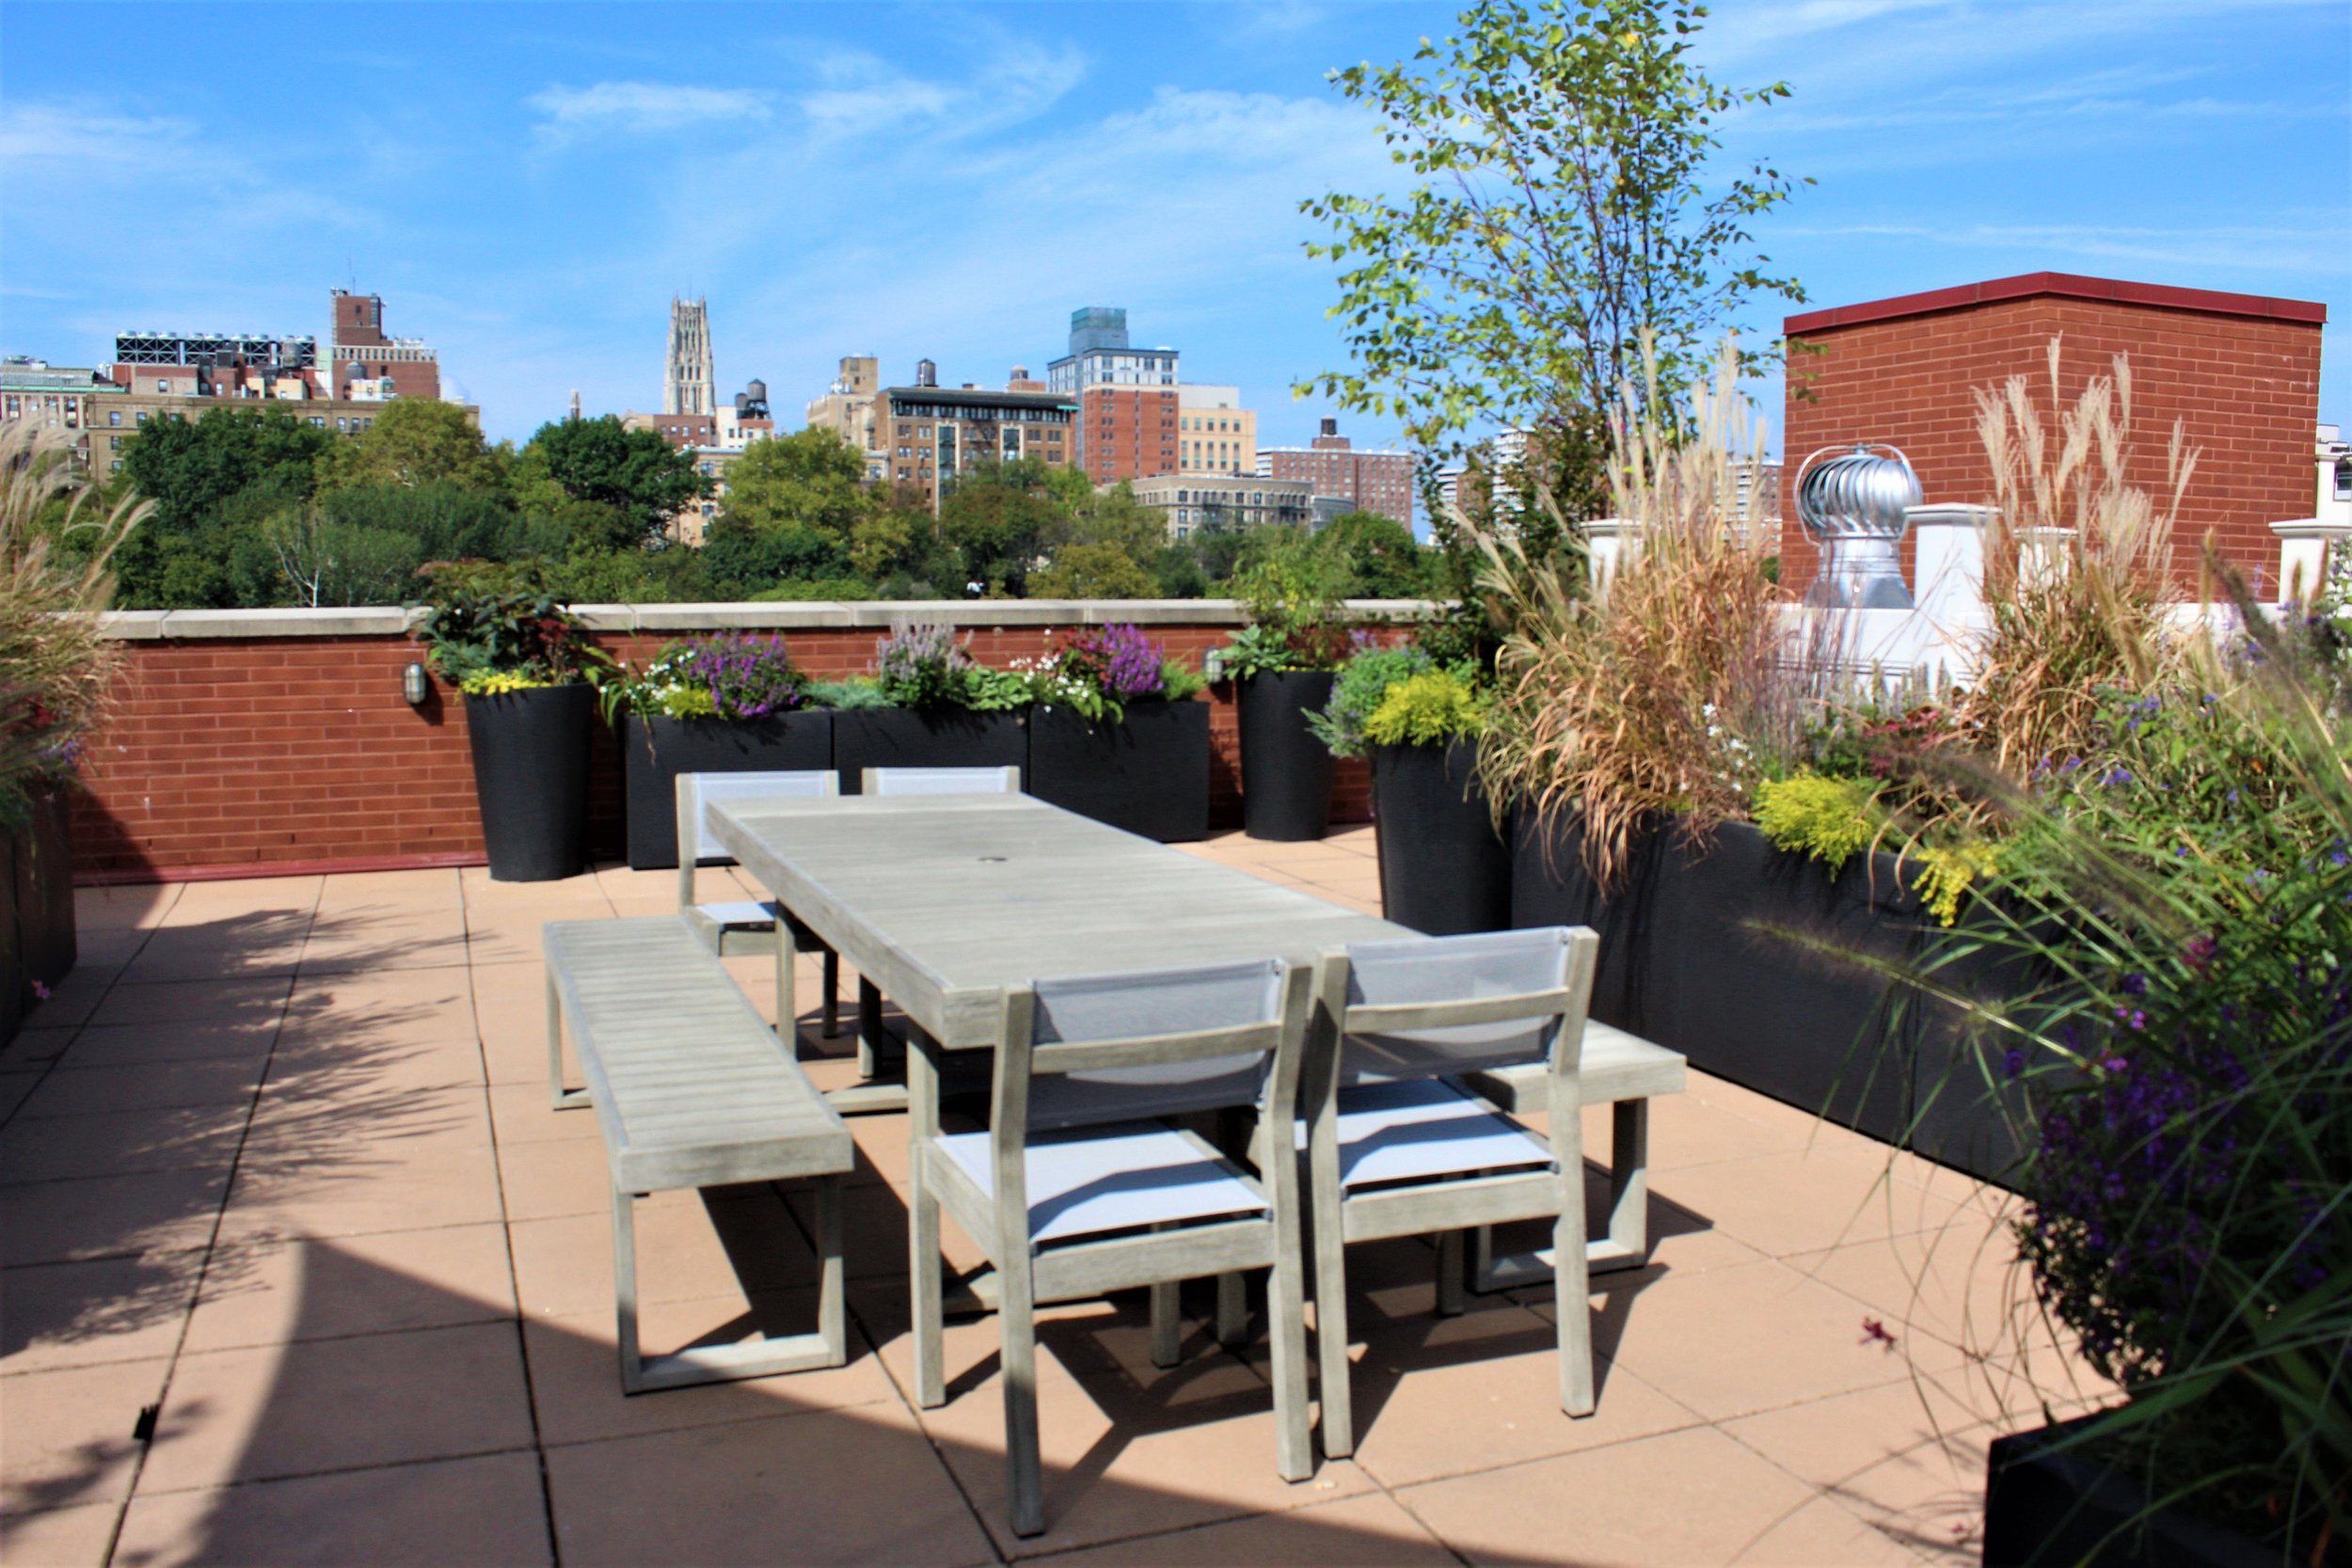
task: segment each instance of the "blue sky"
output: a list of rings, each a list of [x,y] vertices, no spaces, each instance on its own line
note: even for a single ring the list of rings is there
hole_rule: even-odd
[[[1298,199],[1327,189],[1377,190],[1391,175],[1371,122],[1325,84],[1331,67],[1398,59],[1451,24],[1454,7],[1409,3],[946,6],[0,5],[0,349],[75,365],[102,361],[120,328],[324,332],[330,285],[383,293],[389,328],[438,346],[447,385],[481,404],[490,433],[521,439],[580,390],[590,412],[657,407],[671,293],[707,295],[723,389],[758,374],[794,419],[847,352],[879,353],[891,381],[929,355],[948,381],[993,385],[1060,352],[1073,306],[1125,305],[1137,341],[1181,348],[1187,380],[1241,385],[1270,445],[1303,439],[1327,408],[1287,388],[1340,358],[1329,269],[1304,257]],[[1726,153],[1817,179],[1757,236],[1827,306],[2042,268],[2324,301],[2329,306],[2321,418],[2352,421],[2352,8],[2340,0],[2006,4],[1911,0],[1726,0],[1703,35],[1702,58],[1731,86],[1787,79],[1794,97],[1725,125]]]

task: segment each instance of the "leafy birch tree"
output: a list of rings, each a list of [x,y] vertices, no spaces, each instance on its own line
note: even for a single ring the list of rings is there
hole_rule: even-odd
[[[1706,8],[1664,0],[1483,0],[1459,16],[1461,33],[1383,70],[1363,63],[1331,74],[1343,95],[1378,111],[1392,161],[1412,178],[1399,198],[1328,194],[1300,204],[1331,233],[1307,249],[1340,265],[1338,318],[1354,363],[1299,384],[1301,396],[1319,389],[1351,410],[1393,418],[1434,464],[1464,456],[1471,431],[1500,425],[1532,430],[1530,476],[1572,520],[1591,515],[1602,497],[1609,415],[1628,387],[1636,399],[1675,394],[1707,369],[1718,336],[1760,294],[1802,301],[1802,289],[1755,248],[1751,224],[1790,197],[1795,182],[1761,162],[1723,182],[1710,171],[1724,117],[1789,95],[1786,83],[1735,90],[1713,82],[1691,54]],[[1656,388],[1646,385],[1643,336],[1653,341]]]

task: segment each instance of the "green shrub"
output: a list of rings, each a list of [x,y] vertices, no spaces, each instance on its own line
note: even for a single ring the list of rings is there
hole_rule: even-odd
[[[1485,723],[1488,702],[1464,676],[1453,670],[1434,669],[1416,673],[1391,687],[1362,726],[1365,739],[1374,745],[1434,745],[1479,734]]]
[[[1436,660],[1417,644],[1360,647],[1343,667],[1326,708],[1308,716],[1308,725],[1337,757],[1362,756],[1366,743],[1364,725],[1393,686],[1435,667]]]
[[[1877,834],[1871,813],[1873,790],[1859,780],[1829,778],[1804,771],[1788,779],[1759,783],[1756,793],[1757,827],[1775,847],[1792,852],[1801,852],[1836,871],[1854,854],[1868,847]]]

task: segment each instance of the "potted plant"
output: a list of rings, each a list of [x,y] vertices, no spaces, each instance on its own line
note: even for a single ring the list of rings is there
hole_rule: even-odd
[[[834,759],[845,793],[858,793],[864,768],[890,767],[1027,767],[1026,714],[1029,683],[1020,674],[979,666],[947,626],[900,625],[880,641],[870,679],[818,689],[819,697],[836,709],[834,726]]]
[[[1309,716],[1326,705],[1351,642],[1342,623],[1342,607],[1312,559],[1275,557],[1243,573],[1236,583],[1249,625],[1221,651],[1224,671],[1236,684],[1245,829],[1250,837],[1274,841],[1319,840],[1327,829],[1334,759],[1309,726]]]
[[[1030,683],[1027,791],[1041,800],[1163,843],[1198,840],[1207,836],[1211,752],[1208,705],[1192,700],[1206,687],[1201,677],[1130,625],[1112,625],[1067,634],[1053,651],[1021,670]]]
[[[1502,929],[1510,926],[1510,859],[1476,775],[1477,743],[1487,705],[1470,660],[1441,663],[1417,642],[1396,647],[1359,647],[1340,673],[1330,703],[1308,721],[1336,757],[1371,757],[1374,816],[1385,913],[1389,919],[1435,935]]]
[[[467,562],[432,563],[420,570],[428,591],[416,634],[426,648],[426,664],[462,693],[490,875],[495,880],[533,881],[567,879],[583,869],[591,736],[597,695],[585,672],[599,656],[585,641],[580,624],[552,595],[538,564]]]
[[[682,772],[821,770],[833,767],[832,714],[817,705],[811,684],[791,659],[783,638],[729,634],[672,643],[641,670],[624,666],[598,682],[608,721],[613,722],[621,739],[628,864],[634,869],[669,868],[676,864],[675,778]]]
[[[99,620],[110,597],[109,560],[150,506],[126,500],[102,518],[83,515],[99,492],[77,469],[66,434],[23,422],[0,428],[0,1044],[12,1037],[25,1011],[71,971],[76,960],[71,793],[87,737],[103,721],[122,655]]]

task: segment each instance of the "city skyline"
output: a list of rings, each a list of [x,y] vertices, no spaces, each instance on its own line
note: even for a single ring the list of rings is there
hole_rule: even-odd
[[[146,8],[135,29],[89,29],[72,8],[9,3],[0,18],[0,350],[94,365],[125,328],[323,335],[317,298],[329,284],[383,295],[401,326],[437,345],[449,393],[480,404],[489,434],[521,440],[580,392],[589,413],[659,406],[671,296],[707,297],[719,398],[758,376],[788,409],[823,391],[842,354],[876,353],[891,383],[931,357],[944,382],[1001,386],[1010,366],[1053,359],[1076,307],[1124,305],[1137,343],[1180,345],[1188,380],[1237,386],[1266,446],[1305,445],[1330,414],[1365,447],[1393,441],[1393,424],[1288,394],[1292,381],[1341,363],[1330,269],[1299,251],[1314,230],[1295,204],[1327,188],[1374,191],[1391,178],[1374,127],[1322,82],[1329,67],[1400,59],[1452,23],[1452,6],[672,9],[551,8]],[[2352,423],[2352,223],[2342,196],[2352,177],[2342,68],[2352,23],[2338,4],[1974,6],[1878,0],[1726,7],[1702,36],[1701,57],[1732,87],[1788,78],[1793,99],[1725,122],[1726,161],[1759,155],[1820,182],[1759,229],[1758,244],[1829,306],[2040,269],[2322,301],[2330,307],[2319,417]],[[304,83],[294,117],[252,114],[259,80]],[[1777,443],[1777,385],[1757,388]],[[1748,324],[1770,333],[1785,311],[1769,303]],[[119,83],[170,81],[146,99]]]

